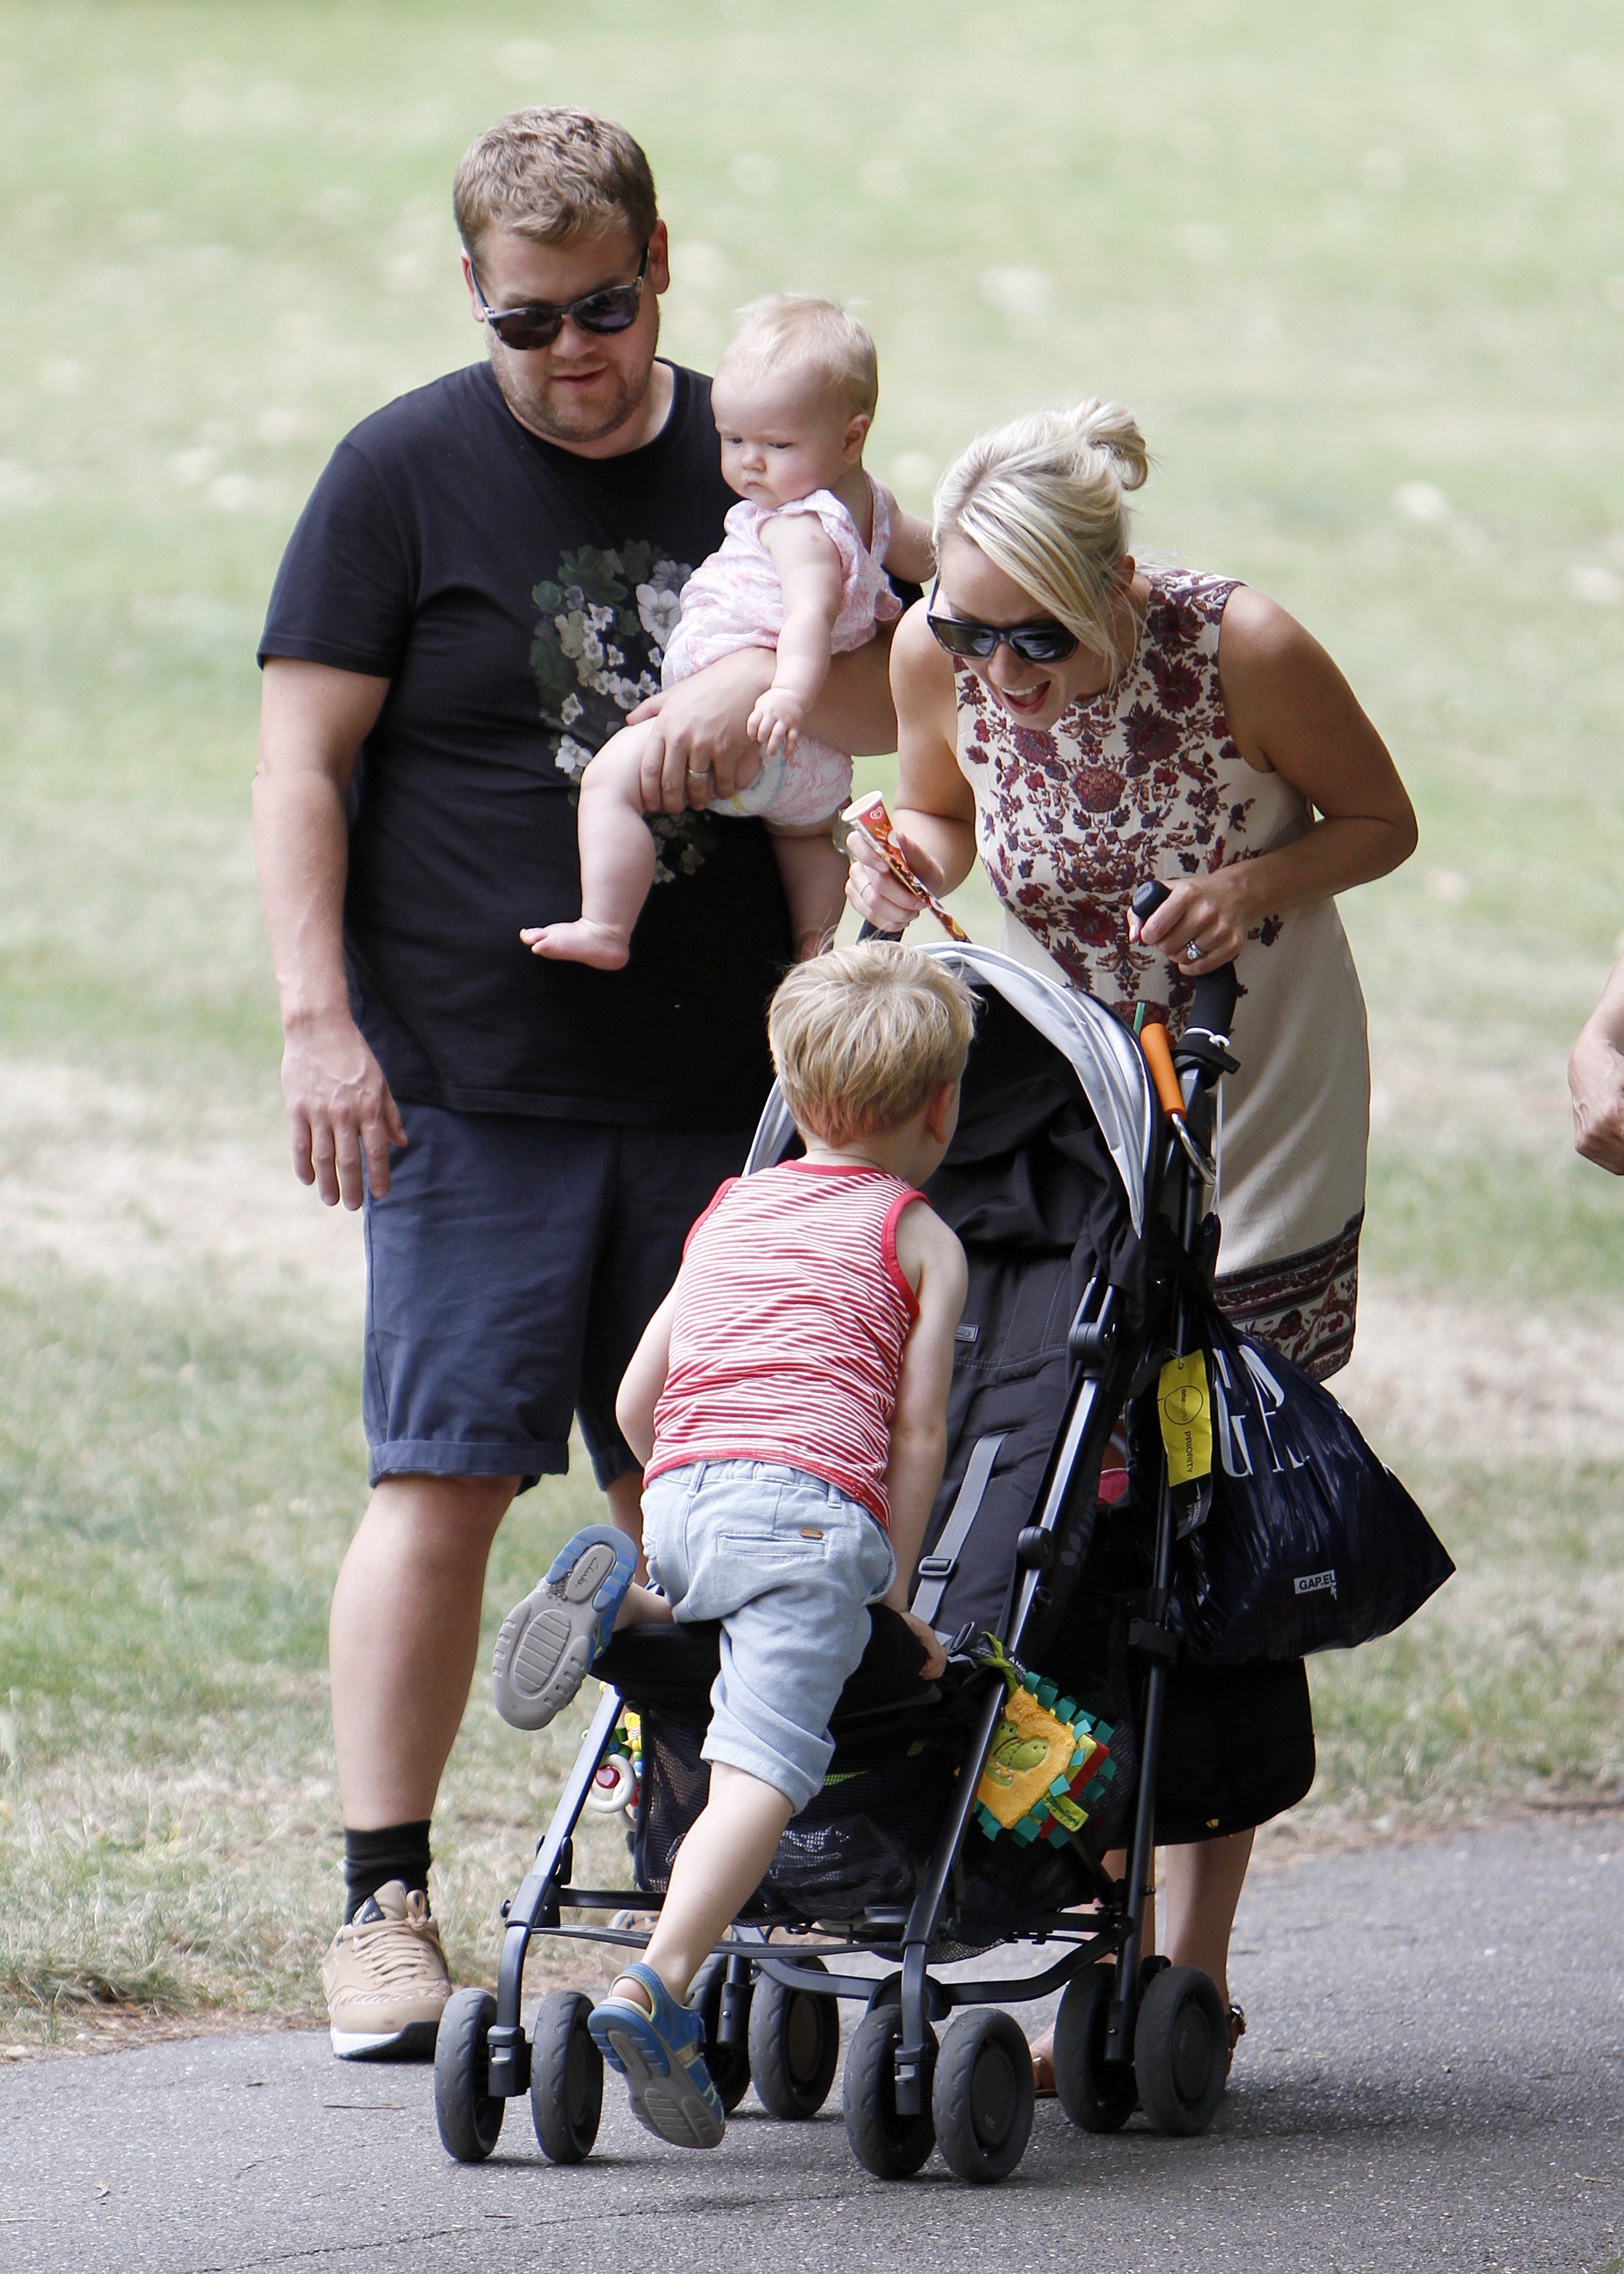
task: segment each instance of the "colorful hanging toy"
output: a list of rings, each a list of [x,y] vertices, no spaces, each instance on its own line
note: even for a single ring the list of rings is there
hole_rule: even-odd
[[[989,1634],[974,1654],[978,1663],[1002,1674],[1008,1694],[976,1794],[975,1818],[989,1839],[1004,1831],[1019,1844],[1044,1838],[1058,1848],[1081,1828],[1116,1772],[1108,1750],[1113,1729],[1058,1694],[1055,1684],[1019,1667]]]
[[[635,1815],[641,1782],[642,1745],[640,1716],[628,1711],[615,1732],[612,1748],[600,1762],[585,1804],[595,1812],[612,1815],[623,1810],[629,1815]]]

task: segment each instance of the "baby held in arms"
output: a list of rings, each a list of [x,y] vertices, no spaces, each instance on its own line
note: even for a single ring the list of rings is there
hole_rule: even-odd
[[[725,541],[682,587],[680,621],[662,661],[667,688],[744,646],[776,649],[774,681],[756,702],[747,729],[764,752],[760,772],[744,789],[707,809],[719,816],[760,816],[771,834],[785,885],[799,958],[819,953],[843,911],[846,862],[834,839],[837,818],[852,794],[853,758],[804,731],[833,656],[860,648],[901,610],[884,572],[922,583],[933,567],[929,531],[865,471],[861,456],[877,400],[876,352],[867,328],[833,304],[802,293],[778,293],[751,306],[720,362],[711,388],[724,478],[742,501],[726,514]],[[594,757],[582,778],[578,821],[583,911],[580,920],[526,930],[520,936],[536,954],[613,969],[627,963],[633,929],[654,880],[657,847],[645,818],[639,766],[652,725],[624,728]]]

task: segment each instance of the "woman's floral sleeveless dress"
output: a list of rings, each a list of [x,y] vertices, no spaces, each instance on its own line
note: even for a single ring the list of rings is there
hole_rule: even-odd
[[[976,798],[978,848],[1006,913],[1003,950],[1087,991],[1130,1022],[1141,999],[1181,1026],[1193,988],[1160,954],[1130,946],[1125,922],[1132,891],[1149,876],[1171,882],[1290,843],[1312,825],[1308,801],[1277,775],[1249,765],[1229,735],[1217,670],[1220,619],[1236,579],[1147,568],[1152,594],[1134,659],[1110,690],[1072,705],[1048,732],[1020,727],[964,665],[956,666],[959,761]],[[1242,991],[1233,1027],[1240,1072],[1225,1081],[1218,1204],[1223,1224],[1217,1294],[1235,1321],[1322,1378],[1346,1364],[1353,1340],[1369,1118],[1369,1074],[1364,1000],[1335,902],[1325,898],[1269,918],[1250,934],[1237,963]]]

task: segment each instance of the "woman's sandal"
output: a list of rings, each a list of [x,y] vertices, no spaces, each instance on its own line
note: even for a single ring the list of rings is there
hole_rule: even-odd
[[[628,1535],[610,1525],[592,1525],[577,1532],[558,1554],[542,1582],[507,1615],[495,1645],[492,1675],[494,1706],[503,1720],[514,1727],[532,1731],[545,1726],[575,1696],[590,1667],[611,1637],[616,1616],[635,1570],[635,1550]]]
[[[1228,2058],[1226,2067],[1226,2075],[1232,2070],[1237,2047],[1241,2037],[1246,2033],[1247,2022],[1244,2009],[1237,2005],[1231,2004],[1227,2007],[1228,2044]]]
[[[628,1999],[609,1995],[594,2007],[588,2019],[590,2034],[607,2062],[627,2078],[632,2113],[650,2133],[676,2146],[706,2150],[719,2145],[726,2131],[726,2113],[703,2059],[704,2023],[702,2014],[676,2003],[652,1967],[635,1961],[615,1980],[635,1982],[650,1999],[650,2011]]]

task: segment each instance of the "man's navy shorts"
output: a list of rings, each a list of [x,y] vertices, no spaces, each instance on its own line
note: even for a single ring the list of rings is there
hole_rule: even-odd
[[[389,1193],[365,1205],[368,1274],[364,1404],[372,1482],[391,1474],[521,1476],[524,1487],[567,1469],[571,1418],[577,1416],[600,1486],[638,1467],[613,1419],[617,1388],[644,1328],[675,1279],[687,1232],[725,1178],[741,1170],[749,1133],[654,1131],[518,1116],[460,1112],[416,1102],[401,1103],[409,1144],[392,1152]]]

